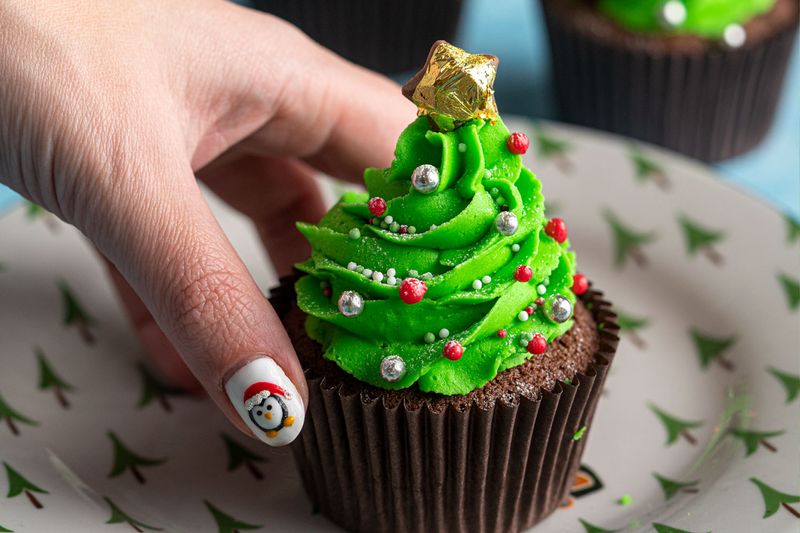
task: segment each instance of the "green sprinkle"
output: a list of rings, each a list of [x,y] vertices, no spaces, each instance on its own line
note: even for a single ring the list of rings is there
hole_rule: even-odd
[[[424,342],[428,344],[430,344],[434,342],[436,337],[435,337],[434,333],[431,332],[427,332],[424,336]]]
[[[411,234],[415,234],[417,230],[416,229],[414,226],[409,226],[408,229],[408,233]]]
[[[498,188],[496,187],[494,187],[490,189],[490,195],[493,197],[497,196],[500,192]]]
[[[604,323],[600,322],[599,324],[598,322],[597,329],[598,331],[602,331],[604,329],[605,325]]]
[[[433,279],[433,274],[429,272],[425,272],[427,273],[423,273],[420,278],[421,279],[425,281],[429,281],[429,280]]]
[[[349,238],[353,240],[357,240],[361,237],[361,233],[359,229],[358,228],[354,228],[349,231]]]
[[[572,380],[569,378],[567,378],[563,380],[563,384],[564,383],[568,385],[570,385],[572,384]]]
[[[376,217],[374,217],[372,221],[373,225],[378,226],[381,224],[381,220]]]
[[[381,228],[385,229],[389,227],[388,223],[384,222],[386,221],[381,221],[380,226]]]
[[[501,196],[499,196],[495,199],[495,203],[498,205],[502,205],[505,203],[505,199]]]
[[[399,231],[399,227],[400,227],[399,223],[395,222],[392,222],[389,227],[390,231],[395,232],[395,233]]]
[[[523,337],[519,339],[519,345],[522,347],[527,347],[527,345],[529,341]]]
[[[364,268],[362,265],[357,265],[356,267],[356,271],[360,273],[363,272]]]
[[[583,426],[577,431],[575,433],[572,437],[573,441],[579,441],[583,436],[586,431],[587,427]]]
[[[408,276],[414,278],[418,278],[419,276],[419,274],[417,270],[412,269],[408,271]]]
[[[624,494],[619,498],[618,503],[619,505],[624,506],[629,506],[632,502],[633,500],[630,494]]]

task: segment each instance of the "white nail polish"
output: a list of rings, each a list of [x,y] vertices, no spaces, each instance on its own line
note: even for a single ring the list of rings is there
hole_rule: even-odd
[[[234,373],[225,384],[226,391],[231,402],[243,420],[256,437],[271,446],[283,446],[292,442],[300,432],[304,424],[305,412],[302,399],[294,385],[274,360],[268,357],[262,357],[252,361]]]

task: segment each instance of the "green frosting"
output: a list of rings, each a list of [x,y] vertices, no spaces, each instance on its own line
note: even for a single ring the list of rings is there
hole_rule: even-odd
[[[317,225],[298,223],[298,227],[313,247],[311,258],[296,267],[306,274],[295,284],[299,307],[308,314],[306,329],[309,336],[323,345],[325,357],[360,380],[382,388],[397,389],[417,384],[421,390],[449,395],[464,394],[485,384],[501,371],[520,364],[532,356],[524,346],[535,332],[551,341],[569,330],[574,320],[558,323],[546,317],[542,308],[523,322],[518,314],[540,297],[546,299],[559,294],[576,303],[571,290],[575,255],[568,250],[568,241],[560,244],[545,234],[544,200],[540,182],[505,145],[510,134],[502,121],[473,120],[450,132],[432,131],[427,117],[420,117],[401,134],[390,169],[369,168],[364,176],[368,193],[346,193]],[[434,193],[422,194],[411,185],[410,177],[416,166],[430,163],[440,170],[440,184]],[[421,302],[409,304],[400,299],[399,286],[407,276],[424,280],[428,290]],[[357,291],[365,300],[362,313],[348,318],[339,311],[338,300],[343,291]],[[387,382],[380,373],[381,360],[389,355],[399,355],[405,362],[405,373],[399,381]],[[495,220],[504,205],[519,218],[517,232],[506,236],[497,230]],[[453,361],[443,356],[444,344],[454,339],[465,348],[461,358]],[[383,197],[388,207],[381,217],[372,217],[367,202],[372,197]],[[514,274],[519,265],[529,265],[534,275],[529,282],[516,282]],[[381,281],[365,277],[364,268],[384,275]],[[389,269],[395,269],[396,285],[389,285]],[[406,234],[399,231],[398,224],[410,227]],[[439,338],[442,329],[449,330],[449,337]],[[391,216],[395,224],[386,224],[385,216]],[[500,328],[507,331],[505,338],[498,335]],[[476,287],[488,275],[492,280]]]
[[[672,30],[678,33],[692,34],[708,38],[719,39],[729,24],[744,24],[752,18],[769,11],[776,0],[680,0],[685,7],[686,19]],[[665,29],[660,16],[660,11],[666,0],[598,0],[598,6],[601,11],[627,29],[644,32],[663,32]]]

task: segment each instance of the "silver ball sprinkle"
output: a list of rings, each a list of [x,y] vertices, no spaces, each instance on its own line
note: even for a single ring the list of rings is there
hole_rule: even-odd
[[[568,299],[560,294],[556,294],[546,300],[544,308],[545,315],[551,320],[558,323],[563,323],[570,319],[572,315],[572,305]]]
[[[657,12],[657,16],[660,24],[663,28],[669,30],[677,28],[683,24],[687,17],[687,11],[685,6],[681,0],[667,0],[660,5]]]
[[[411,177],[411,181],[414,188],[420,193],[427,194],[434,192],[438,188],[440,181],[439,171],[435,166],[428,164],[424,164],[415,168]]]
[[[726,46],[732,49],[739,48],[745,44],[747,36],[746,31],[740,24],[733,23],[725,26],[723,33],[723,41]]]
[[[384,380],[391,383],[400,380],[405,375],[406,369],[404,360],[399,355],[392,355],[385,357],[381,360],[380,369],[381,375]]]
[[[350,317],[358,316],[364,310],[364,301],[360,294],[354,291],[343,291],[338,300],[338,307],[343,316]]]
[[[519,224],[517,217],[513,212],[505,211],[498,214],[495,220],[495,224],[498,231],[499,232],[504,235],[512,235],[517,231]]]

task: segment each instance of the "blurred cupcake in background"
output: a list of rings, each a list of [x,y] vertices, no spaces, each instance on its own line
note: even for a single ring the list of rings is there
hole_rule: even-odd
[[[556,92],[561,118],[570,122],[615,132],[658,144],[706,161],[718,161],[738,155],[757,145],[764,137],[772,122],[798,26],[798,0],[542,0],[550,38]]]
[[[280,17],[294,24],[319,43],[351,61],[368,68],[389,75],[413,70],[426,59],[431,43],[439,39],[452,41],[458,25],[463,0],[252,0],[255,7]]]

